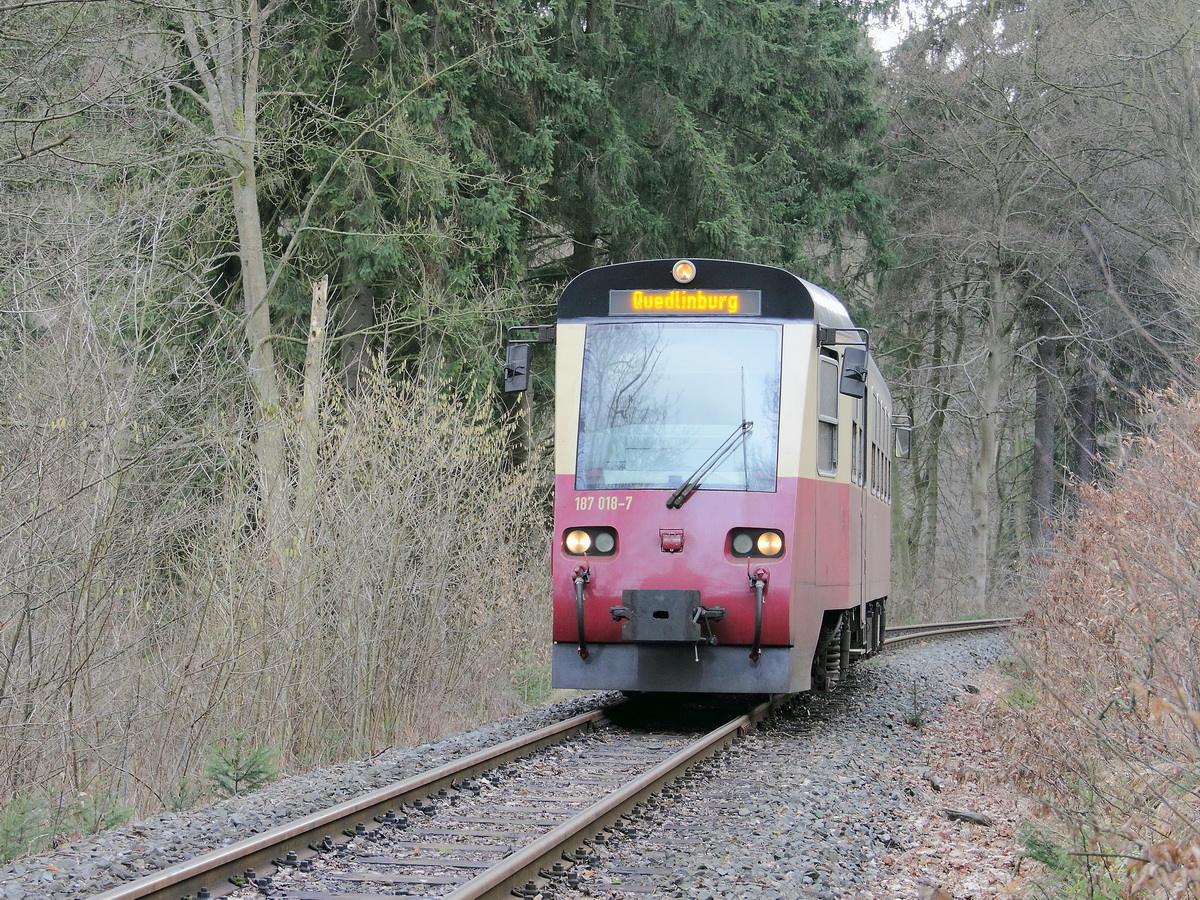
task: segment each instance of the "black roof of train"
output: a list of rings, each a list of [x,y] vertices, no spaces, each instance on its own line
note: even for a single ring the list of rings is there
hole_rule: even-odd
[[[753,318],[765,318],[814,321],[821,325],[849,328],[854,327],[846,308],[833,294],[781,268],[751,263],[723,260],[693,259],[697,276],[684,286],[674,279],[672,270],[677,258],[613,264],[585,271],[570,282],[564,290],[558,305],[558,320],[609,317],[609,291],[669,291],[682,288],[705,291],[736,290],[758,290],[762,292],[762,312]]]

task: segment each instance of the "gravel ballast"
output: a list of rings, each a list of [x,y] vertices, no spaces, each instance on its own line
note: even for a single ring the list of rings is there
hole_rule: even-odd
[[[736,746],[681,782],[674,794],[650,809],[632,830],[601,846],[584,886],[592,896],[648,896],[644,889],[655,884],[652,895],[697,898],[883,898],[877,887],[887,875],[881,859],[913,842],[904,825],[913,801],[913,772],[922,766],[920,732],[911,722],[933,717],[978,672],[1006,652],[1007,642],[999,635],[952,637],[890,651],[857,667],[849,682],[829,698],[802,696]],[[613,702],[615,694],[590,694],[435,742],[285,780],[253,795],[182,813],[164,815],[66,845],[51,853],[16,861],[0,869],[0,900],[65,900],[92,896],[134,877],[233,842],[524,733]]]
[[[289,777],[253,794],[180,813],[165,814],[65,845],[50,853],[16,861],[0,868],[0,900],[75,900],[106,891],[128,880],[236,842],[359,795],[364,794],[535,730],[618,701],[621,695],[611,692],[586,695],[417,747],[385,751],[368,760],[333,766],[305,775]]]
[[[946,637],[917,646],[890,651],[857,667],[848,684],[828,698],[802,695],[712,764],[679,783],[677,790],[635,824],[635,832],[598,847],[592,875],[586,880],[587,896],[608,898],[657,896],[716,900],[723,898],[787,900],[895,900],[898,880],[883,860],[927,839],[910,831],[911,812],[920,805],[924,775],[922,733],[913,723],[932,720],[945,705],[963,693],[970,679],[1007,652],[1007,640],[999,635]]]

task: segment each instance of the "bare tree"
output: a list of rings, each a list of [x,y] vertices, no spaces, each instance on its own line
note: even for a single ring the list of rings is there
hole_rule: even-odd
[[[11,0],[0,5],[0,171],[8,178],[18,177],[28,183],[32,176],[21,168],[47,160],[50,164],[94,158],[99,149],[94,138],[109,126],[112,111],[125,105],[139,72],[129,63],[133,38],[128,24],[135,16],[129,6],[107,0]]]
[[[275,359],[270,304],[271,283],[267,271],[258,184],[260,150],[259,115],[263,100],[260,90],[260,67],[263,49],[272,35],[273,20],[283,0],[202,0],[189,6],[165,9],[161,14],[181,27],[186,67],[195,73],[195,82],[178,78],[165,83],[165,99],[174,117],[224,166],[237,233],[249,380],[259,409],[256,450],[263,522],[272,545],[282,554],[289,502],[289,485],[283,427],[283,393]],[[203,111],[199,121],[185,115],[180,106],[185,99]]]
[[[1187,353],[1193,331],[1176,274],[1194,271],[1194,199],[1200,175],[1195,169],[1192,132],[1199,118],[1194,79],[1197,37],[1187,4],[1164,0],[1146,7],[1113,0],[1096,4],[972,3],[948,12],[936,6],[891,61],[903,201],[899,204],[900,243],[906,269],[891,296],[950,297],[964,352],[952,367],[944,368],[940,332],[904,332],[917,342],[904,352],[918,367],[913,380],[956,398],[945,410],[954,426],[944,433],[936,398],[916,396],[918,408],[947,442],[926,448],[953,465],[959,452],[971,455],[969,507],[953,505],[947,479],[934,515],[959,515],[970,533],[966,589],[977,608],[989,597],[988,582],[1025,548],[1039,548],[1066,504],[1072,477],[1091,481],[1105,440],[1104,424],[1132,409],[1131,397],[1145,387],[1191,377]],[[926,491],[916,519],[929,528],[928,460],[919,460],[914,487]],[[950,548],[918,545],[913,553],[946,556]]]
[[[934,23],[914,37],[894,65],[900,100],[895,110],[904,179],[920,178],[919,187],[909,195],[903,221],[906,252],[937,261],[923,266],[922,289],[949,301],[967,342],[953,370],[940,369],[936,377],[941,389],[955,397],[953,412],[970,436],[969,497],[965,592],[969,608],[982,611],[989,597],[989,579],[999,552],[998,539],[1014,511],[1000,507],[998,473],[1009,453],[1004,423],[1027,396],[1014,377],[1018,367],[1028,302],[1039,290],[1056,248],[1032,224],[1044,208],[1048,170],[1030,158],[1025,138],[1027,124],[1052,118],[1051,101],[1031,86],[1031,73],[1022,47],[1025,37],[1019,30],[1006,30],[989,10],[979,8],[957,20]],[[948,405],[939,399],[929,413],[941,436]],[[927,361],[944,358],[940,331],[935,348],[928,349]],[[945,453],[943,447],[930,447],[931,454]]]

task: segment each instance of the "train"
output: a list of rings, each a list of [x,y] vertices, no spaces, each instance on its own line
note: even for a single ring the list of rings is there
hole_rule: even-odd
[[[527,388],[532,344],[555,343],[555,486],[553,503],[551,684],[556,688],[700,694],[782,694],[831,689],[858,660],[881,650],[890,585],[893,459],[905,456],[911,419],[893,414],[891,395],[871,352],[869,337],[832,293],[781,268],[728,260],[666,259],[613,264],[584,271],[564,287],[554,325],[510,329],[505,365],[505,389],[516,392]]]

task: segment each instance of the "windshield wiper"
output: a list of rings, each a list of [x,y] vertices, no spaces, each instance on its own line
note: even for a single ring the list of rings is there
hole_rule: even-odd
[[[698,488],[703,479],[730,454],[752,429],[753,421],[742,421],[722,443],[672,494],[666,503],[666,508],[679,509]]]

